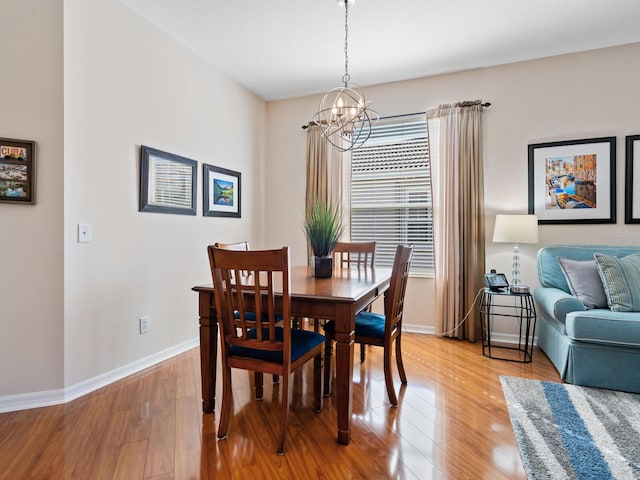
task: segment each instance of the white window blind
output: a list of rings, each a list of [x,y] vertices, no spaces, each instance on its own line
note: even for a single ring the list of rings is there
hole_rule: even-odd
[[[411,269],[413,275],[432,276],[434,265],[430,171],[426,120],[397,124],[377,125],[373,127],[371,136],[364,146],[352,152],[351,205],[351,241],[376,241],[376,266],[392,266],[397,244],[412,244],[414,248]]]
[[[192,174],[193,168],[189,165],[155,157],[150,157],[149,168],[150,185],[149,186],[149,205],[159,205],[183,208],[191,208],[192,192]]]

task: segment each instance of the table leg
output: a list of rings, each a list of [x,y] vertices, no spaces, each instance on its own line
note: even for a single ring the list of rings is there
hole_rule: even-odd
[[[210,310],[210,306],[213,305],[213,293],[204,292],[200,292],[199,296],[200,308],[200,355],[201,371],[202,393],[202,408],[204,413],[210,413],[214,412],[215,406],[215,393],[216,381],[218,332],[217,317]],[[202,315],[206,313],[207,317]]]
[[[340,306],[337,313],[335,337],[336,343],[335,351],[336,371],[336,394],[338,441],[341,444],[348,444],[350,440],[350,425],[352,412],[353,374],[353,367],[354,345],[355,333],[353,329],[354,320],[354,314],[352,310],[346,306]]]

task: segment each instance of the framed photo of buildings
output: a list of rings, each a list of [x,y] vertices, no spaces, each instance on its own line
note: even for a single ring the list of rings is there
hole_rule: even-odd
[[[625,223],[628,224],[640,223],[640,193],[634,193],[634,187],[640,188],[640,135],[626,136],[626,149],[625,153],[626,157],[625,180]]]
[[[0,138],[0,203],[29,204],[35,204],[36,182],[35,184],[36,166],[36,145],[35,141]]]
[[[140,188],[139,211],[145,212],[190,215],[196,215],[197,161],[142,145],[140,161]]]
[[[203,216],[216,216],[241,218],[241,173],[235,171],[213,166],[207,164],[203,164]]]
[[[528,145],[529,199],[529,214],[537,214],[540,224],[591,224],[616,222],[616,194],[615,189],[616,137],[595,138],[534,144]]]

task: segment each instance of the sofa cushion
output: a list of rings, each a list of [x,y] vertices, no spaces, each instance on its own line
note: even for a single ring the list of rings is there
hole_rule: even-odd
[[[640,347],[640,312],[635,312],[622,314],[605,309],[596,309],[581,312],[577,311],[567,314],[565,324],[567,336],[573,340],[615,346]]]
[[[560,245],[541,248],[537,254],[537,268],[540,285],[544,287],[556,287],[570,294],[570,290],[563,272],[557,260],[558,257],[570,258],[576,260],[593,260],[593,254],[595,251],[609,255],[614,255],[621,257],[636,253],[640,253],[640,246],[621,246],[599,245]]]
[[[571,293],[589,309],[598,308],[607,308],[607,299],[595,260],[575,260],[558,256],[558,261],[564,274]]]
[[[609,307],[613,312],[640,312],[640,254],[630,255],[620,258],[607,255],[595,251],[594,256],[597,266],[607,298]]]

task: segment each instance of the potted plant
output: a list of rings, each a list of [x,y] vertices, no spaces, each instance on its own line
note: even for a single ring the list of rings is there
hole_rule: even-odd
[[[330,200],[321,200],[316,198],[308,204],[305,214],[305,219],[304,230],[314,255],[313,272],[314,277],[319,278],[327,278],[332,276],[333,262],[332,252],[340,238],[343,232],[342,217],[339,205],[334,205]]]

